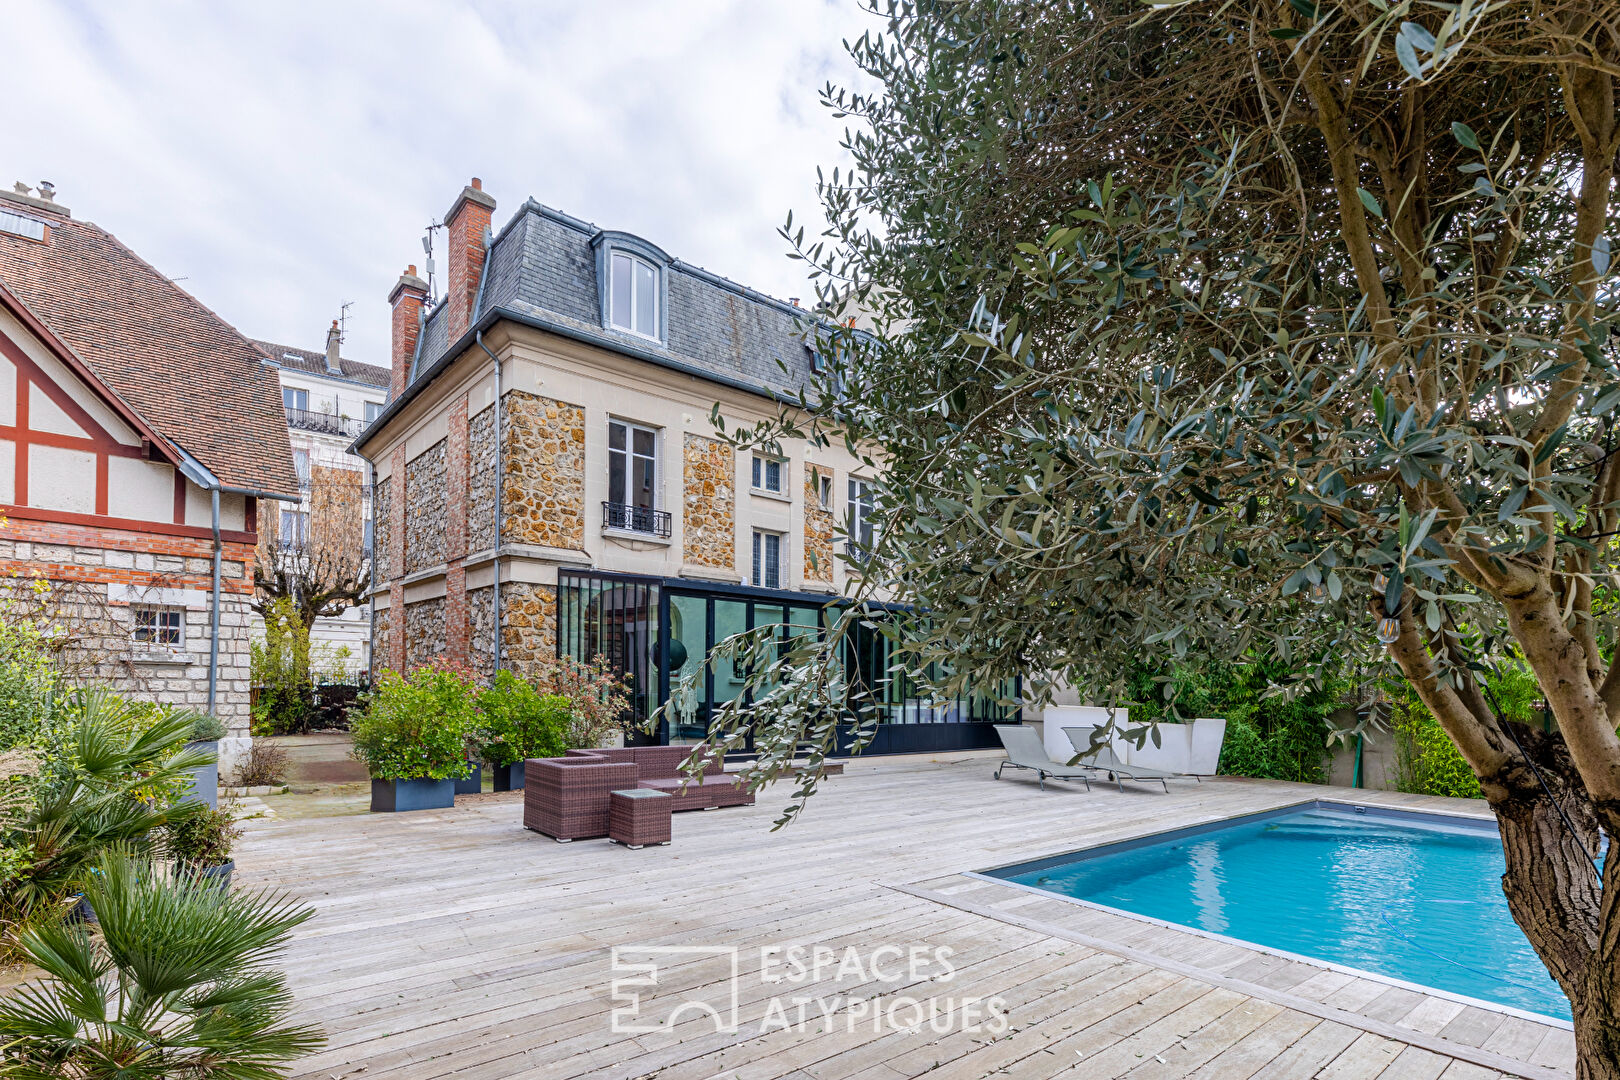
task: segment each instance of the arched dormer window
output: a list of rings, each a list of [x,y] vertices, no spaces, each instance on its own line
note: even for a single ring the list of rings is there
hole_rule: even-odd
[[[628,234],[603,232],[592,240],[597,252],[598,276],[602,320],[604,327],[663,342],[667,335],[667,297],[666,268],[669,260],[662,251],[637,237]]]

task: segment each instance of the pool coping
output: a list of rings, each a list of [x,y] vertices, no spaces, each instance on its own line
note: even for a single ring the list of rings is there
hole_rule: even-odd
[[[1268,820],[1312,807],[1345,808],[1387,819],[1421,819],[1448,818],[1488,826],[1496,832],[1493,817],[1445,810],[1414,810],[1363,804],[1344,799],[1306,798],[1298,802],[1070,850],[1056,855],[1008,863],[987,869],[961,872],[962,876],[1163,928],[1377,983],[1562,1030],[1573,1031],[1572,1021],[1468,996],[1265,945],[1011,881],[996,873],[1016,866],[1028,872],[1074,860],[1074,855],[1097,855],[1132,850],[1175,837],[1198,836],[1240,823]]]

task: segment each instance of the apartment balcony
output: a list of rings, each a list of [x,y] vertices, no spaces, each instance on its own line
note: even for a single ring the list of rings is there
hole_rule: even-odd
[[[672,534],[672,518],[670,513],[649,508],[620,503],[604,502],[602,529],[641,533],[667,539]]]
[[[295,429],[346,437],[358,437],[366,427],[364,420],[345,417],[334,414],[292,407],[284,407],[288,426]]]

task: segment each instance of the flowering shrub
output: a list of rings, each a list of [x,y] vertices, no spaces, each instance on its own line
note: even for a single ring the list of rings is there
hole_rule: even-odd
[[[462,778],[469,774],[468,741],[478,731],[481,718],[474,681],[466,669],[439,662],[415,668],[407,677],[391,671],[383,672],[363,711],[353,714],[351,729],[354,745],[353,756],[366,764],[373,779],[440,779]]]
[[[478,703],[482,716],[478,738],[479,756],[497,766],[509,765],[526,759],[560,756],[566,751],[573,718],[570,700],[558,694],[543,695],[533,686],[506,669],[496,675],[492,685],[479,694]]]
[[[617,674],[606,657],[599,655],[588,663],[561,656],[544,668],[536,681],[540,686],[568,699],[571,711],[567,746],[574,748],[594,748],[604,745],[610,736],[622,730],[631,721],[629,689],[625,677]]]

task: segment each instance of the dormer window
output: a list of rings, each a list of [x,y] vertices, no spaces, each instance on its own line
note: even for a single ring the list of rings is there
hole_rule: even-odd
[[[46,225],[42,220],[0,209],[0,231],[27,239],[42,242],[46,239]]]
[[[661,343],[666,340],[668,327],[668,278],[670,258],[655,246],[629,233],[604,231],[597,234],[591,242],[596,254],[598,290],[602,325],[606,328],[631,334]]]
[[[658,271],[650,262],[616,250],[609,262],[609,272],[613,277],[608,314],[609,321],[621,330],[652,338],[658,337]]]

